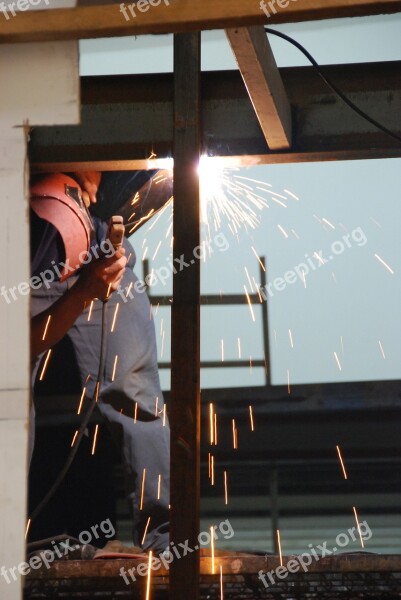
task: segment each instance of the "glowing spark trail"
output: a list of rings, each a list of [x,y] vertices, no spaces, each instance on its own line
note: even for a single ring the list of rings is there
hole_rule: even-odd
[[[113,382],[115,379],[116,371],[118,360],[118,355],[115,356],[115,357],[111,381]]]
[[[143,508],[144,498],[145,485],[146,477],[146,468],[143,469],[142,486],[141,493],[140,510],[144,509]]]
[[[286,189],[284,189],[284,192],[288,195],[292,196],[296,201],[299,201],[299,198],[294,194],[288,190]]]
[[[46,337],[48,330],[49,325],[51,320],[51,315],[49,315],[47,319],[47,320],[43,334],[42,339],[42,341],[44,341]]]
[[[386,359],[385,353],[381,342],[379,339],[379,345],[383,359]]]
[[[211,549],[212,569],[212,574],[215,574],[215,561],[214,542],[214,528],[212,525],[210,528],[211,545]]]
[[[325,263],[328,261],[326,261],[321,257],[319,255],[316,251],[313,255],[318,261],[321,265],[327,264]]]
[[[161,474],[158,475],[158,479],[157,496],[157,500],[160,500],[161,490]]]
[[[148,518],[144,532],[143,537],[141,543],[141,545],[143,545],[146,538],[147,531],[149,526],[151,517],[148,517]]]
[[[245,273],[247,277],[250,288],[252,293],[254,292],[253,287],[253,285],[249,275],[248,269],[245,267],[244,266]]]
[[[294,345],[292,333],[291,329],[288,330],[289,334],[290,343],[292,350],[294,347]]]
[[[228,505],[228,488],[227,473],[228,472],[224,471],[224,480],[225,498],[225,505]]]
[[[338,366],[339,370],[341,371],[342,369],[338,356],[336,352],[334,352],[334,356]]]
[[[46,357],[41,374],[39,378],[40,381],[42,381],[44,377],[49,360],[52,352],[52,349],[49,349],[47,353]]]
[[[212,403],[210,403],[209,406],[209,410],[210,430],[210,445],[214,445],[214,408]]]
[[[279,552],[280,562],[280,566],[283,566],[283,560],[282,553],[281,540],[280,531],[281,530],[277,529],[277,539]]]
[[[253,432],[255,430],[254,425],[253,411],[252,406],[249,406],[250,419],[251,431]]]
[[[138,406],[138,402],[135,402],[134,417],[134,423],[138,422],[137,421]]]
[[[88,315],[88,322],[90,322],[93,310],[94,304],[94,300],[92,300],[90,304],[90,307]]]
[[[262,267],[263,271],[266,272],[266,268],[261,259],[257,253],[254,247],[252,245],[251,248],[256,257],[259,262],[261,267]]]
[[[232,419],[232,424],[233,442],[233,447],[234,449],[238,449],[238,433],[237,431],[235,419]]]
[[[92,457],[95,453],[97,440],[99,428],[99,427],[98,423],[95,428],[94,438],[93,440],[92,453],[91,451]]]
[[[220,600],[224,600],[224,596],[223,575],[223,568],[221,564],[220,567]]]
[[[131,290],[133,286],[133,282],[131,282],[127,289],[126,298],[128,298],[130,294]]]
[[[335,226],[329,221],[325,218],[322,218],[322,221],[328,225],[328,226],[334,230],[335,230]]]
[[[134,230],[138,228],[142,223],[150,218],[154,212],[154,209],[152,208],[147,215],[146,215],[140,219],[138,221],[134,226],[130,229],[129,234],[131,234],[135,231]]]
[[[372,217],[370,217],[370,219],[374,224],[380,228],[382,228],[382,225]]]
[[[77,414],[78,415],[80,415],[82,410],[83,402],[85,397],[86,391],[86,387],[84,387],[82,392],[78,409]]]
[[[246,286],[244,285],[245,294],[247,299],[251,314],[251,316],[254,323],[255,321],[255,316],[253,310],[252,304],[247,290]]]
[[[286,205],[281,201],[277,199],[277,197],[272,196],[271,200],[275,202],[281,206],[285,208],[287,208],[287,205]]]
[[[357,511],[355,507],[353,507],[354,514],[358,530],[360,538],[360,540],[362,548],[366,547],[364,545],[364,544],[361,531],[359,522],[358,517]]]
[[[27,538],[30,527],[31,523],[31,519],[29,519],[27,523],[25,534],[25,541]]]
[[[153,553],[151,549],[149,552],[148,566],[147,573],[146,595],[146,600],[150,600],[151,580],[151,576],[152,572],[151,568],[153,555]]]
[[[336,447],[339,459],[343,473],[345,481],[346,480],[348,479],[347,474],[343,460],[341,451],[338,445]]]
[[[394,271],[393,270],[378,254],[374,254],[378,261],[382,263],[385,268],[392,274],[394,275]]]
[[[160,240],[156,249],[152,258],[152,261],[155,260],[155,259],[160,248],[162,242]]]
[[[73,437],[72,444],[71,442],[71,447],[75,446],[74,445],[79,432],[80,431],[76,431]]]
[[[288,237],[289,237],[287,233],[283,228],[281,225],[277,225],[278,229],[281,231],[284,236],[284,237],[288,239]]]
[[[116,321],[119,309],[120,304],[117,304],[115,310],[112,323],[111,329],[111,333],[113,333],[115,329]]]

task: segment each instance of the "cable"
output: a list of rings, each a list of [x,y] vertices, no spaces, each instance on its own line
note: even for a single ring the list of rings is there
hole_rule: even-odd
[[[52,486],[46,495],[31,514],[29,519],[32,521],[39,515],[54,495],[67,474],[74,460],[94,410],[97,404],[99,390],[103,381],[106,352],[106,348],[107,338],[106,334],[107,318],[107,301],[104,301],[102,307],[101,342],[98,373],[94,393],[89,407],[81,424],[73,447],[69,454],[63,467]]]
[[[330,79],[325,76],[316,60],[314,58],[301,44],[289,36],[281,32],[275,30],[268,27],[264,27],[266,32],[281,38],[293,45],[310,61],[316,71],[328,87],[337,95],[353,110],[361,117],[381,131],[395,140],[401,143],[401,136],[388,129],[361,109],[350,100]]]

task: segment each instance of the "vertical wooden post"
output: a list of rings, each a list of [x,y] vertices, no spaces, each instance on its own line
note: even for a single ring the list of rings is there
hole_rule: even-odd
[[[200,150],[200,33],[175,34],[174,41],[175,103],[174,108],[174,247],[173,256],[175,271],[173,282],[171,378],[171,505],[170,540],[180,549],[179,543],[189,542],[189,547],[196,550],[179,559],[175,557],[170,567],[170,600],[197,600],[199,596],[200,553],[198,548],[200,488],[200,261],[195,258],[193,252],[200,243],[200,214],[198,165]]]

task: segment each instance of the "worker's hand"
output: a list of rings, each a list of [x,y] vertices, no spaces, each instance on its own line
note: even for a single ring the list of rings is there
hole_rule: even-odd
[[[113,291],[117,290],[123,277],[127,261],[124,248],[119,248],[113,256],[108,258],[101,258],[93,261],[83,269],[76,285],[80,287],[83,293],[85,301],[92,301],[95,297],[105,301]]]

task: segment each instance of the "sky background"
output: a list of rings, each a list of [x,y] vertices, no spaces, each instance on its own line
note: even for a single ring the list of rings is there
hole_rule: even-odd
[[[401,261],[400,244],[401,202],[400,159],[262,166],[225,173],[232,182],[249,184],[270,206],[256,212],[261,224],[256,228],[233,236],[224,218],[220,231],[228,242],[228,249],[222,253],[213,243],[215,232],[211,232],[213,252],[202,268],[202,294],[244,293],[244,285],[250,290],[248,278],[260,281],[259,264],[252,249],[266,258],[268,281],[273,281],[309,258],[316,267],[306,277],[280,291],[274,290],[269,300],[269,328],[273,384],[300,383],[401,379],[401,326],[400,311],[401,289]],[[401,60],[401,15],[296,24],[277,27],[302,42],[320,64]],[[173,60],[172,35],[81,41],[81,75],[87,75],[170,72]],[[240,341],[242,359],[263,359],[261,308],[254,305],[255,322],[248,306],[202,308],[202,359],[221,361],[223,342],[225,360],[238,358],[238,337]],[[171,251],[167,233],[172,217],[167,209],[156,223],[144,226],[132,239],[140,260],[145,252],[155,269],[165,265]],[[263,369],[248,368],[240,369],[202,370],[202,387],[233,387],[265,384]],[[204,32],[202,39],[202,70],[235,69],[236,65],[223,32]],[[170,358],[170,310],[161,307],[155,316],[160,361]],[[282,40],[271,39],[278,66],[294,66],[307,64],[303,56]],[[171,294],[171,278],[165,286],[155,286],[153,294]],[[328,262],[320,268],[314,254],[320,250]],[[163,389],[169,388],[169,377],[167,371],[161,373]],[[389,265],[394,275],[382,264],[375,254]],[[344,251],[335,256],[342,246],[331,244],[343,241]],[[238,177],[251,178],[263,183],[251,183]],[[349,248],[342,239],[348,234]]]

